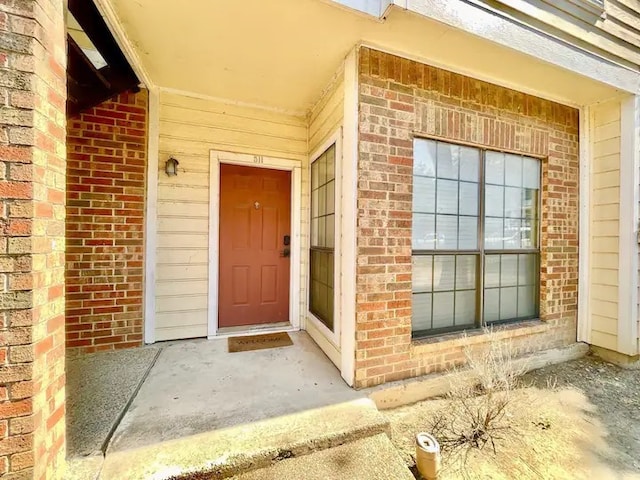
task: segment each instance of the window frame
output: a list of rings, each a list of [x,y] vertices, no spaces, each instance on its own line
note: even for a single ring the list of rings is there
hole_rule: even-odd
[[[479,153],[478,194],[477,249],[414,249],[413,244],[411,253],[413,273],[413,258],[417,256],[430,256],[434,259],[438,256],[476,256],[476,284],[476,318],[474,324],[419,330],[411,332],[412,339],[419,339],[443,335],[449,333],[478,330],[489,325],[501,325],[528,321],[538,319],[540,310],[540,289],[542,242],[542,202],[544,163],[547,157],[478,145],[435,137],[413,135],[412,139],[415,156],[415,141],[430,141],[438,143],[476,149]],[[485,171],[487,152],[491,152],[514,155],[537,160],[539,177],[536,228],[537,248],[507,249],[486,249],[484,236],[485,230],[485,204],[486,178]],[[531,316],[485,322],[484,318],[485,286],[485,262],[487,257],[491,255],[508,255],[511,254],[535,254],[535,269],[537,280],[535,284],[534,298],[536,298],[535,313]],[[412,191],[412,218],[414,213],[413,208],[415,191]],[[412,170],[412,188],[415,175]],[[413,322],[413,301],[412,303],[412,324]],[[436,264],[432,261],[432,271]],[[412,225],[412,244],[413,242],[413,223]],[[414,295],[412,279],[412,297]],[[456,217],[460,217],[459,211]]]
[[[306,302],[307,319],[317,331],[327,338],[334,348],[340,350],[341,324],[341,306],[340,302],[341,294],[341,264],[340,260],[341,250],[341,221],[342,215],[341,206],[342,184],[342,127],[336,130],[310,155],[309,159],[307,179],[308,183],[308,208],[309,212],[307,217],[309,226],[307,261],[308,269],[308,274]],[[319,317],[310,310],[311,290],[311,254],[312,203],[312,166],[331,146],[335,146],[334,183],[334,242],[333,255],[334,269],[333,288],[334,295],[333,310],[333,330],[329,329]]]

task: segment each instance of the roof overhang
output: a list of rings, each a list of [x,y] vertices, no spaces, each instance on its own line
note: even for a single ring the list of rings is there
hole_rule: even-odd
[[[383,22],[376,16],[378,5],[362,7],[373,9],[371,14],[345,7],[346,2],[315,0],[246,0],[242,2],[215,2],[200,0],[178,3],[173,0],[97,0],[112,16],[111,20],[121,32],[120,40],[128,44],[140,70],[157,87],[305,114],[316,101],[350,50],[361,43],[470,76],[571,105],[586,105],[618,95],[625,89],[578,74],[571,70],[489,39],[491,32],[480,35],[396,6],[389,8]],[[571,62],[579,62],[581,53],[577,51]],[[496,34],[501,40],[504,30],[496,30]],[[496,19],[487,28],[497,28]],[[456,12],[444,11],[452,17]]]

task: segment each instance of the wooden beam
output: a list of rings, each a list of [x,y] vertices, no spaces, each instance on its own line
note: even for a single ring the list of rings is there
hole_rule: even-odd
[[[94,65],[84,52],[70,35],[67,35],[68,51],[69,62],[68,67],[68,75],[82,83],[82,79],[88,83],[100,83],[105,89],[111,89],[111,84],[100,71]]]
[[[68,0],[68,9],[87,35],[108,64],[112,67],[126,72],[135,77],[135,74],[129,64],[92,0]]]
[[[68,64],[67,68],[68,86],[68,100],[67,104],[68,114],[71,115],[92,107],[122,92],[138,88],[139,80],[118,45],[92,0],[68,0],[69,11],[77,21],[108,65],[97,69],[84,52],[69,34],[68,38]]]

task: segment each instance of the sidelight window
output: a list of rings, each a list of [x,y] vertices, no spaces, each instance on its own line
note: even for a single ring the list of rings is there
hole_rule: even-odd
[[[336,199],[335,195],[336,187],[335,169],[336,161],[336,148],[335,143],[311,163],[311,224],[310,267],[310,284],[309,307],[310,312],[330,330],[334,332],[334,273],[335,261],[334,257],[335,241],[335,213]]]

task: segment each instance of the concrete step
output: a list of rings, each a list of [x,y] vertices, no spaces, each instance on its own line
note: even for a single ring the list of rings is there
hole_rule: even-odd
[[[101,480],[152,480],[226,478],[252,470],[266,467],[288,458],[298,457],[365,438],[388,433],[389,423],[371,400],[364,398],[348,402],[289,415],[178,439],[131,450],[107,453],[100,476]]]
[[[232,480],[415,480],[412,474],[404,463],[386,434],[380,434],[355,441],[340,446],[306,455],[281,461],[269,467],[234,476]]]

